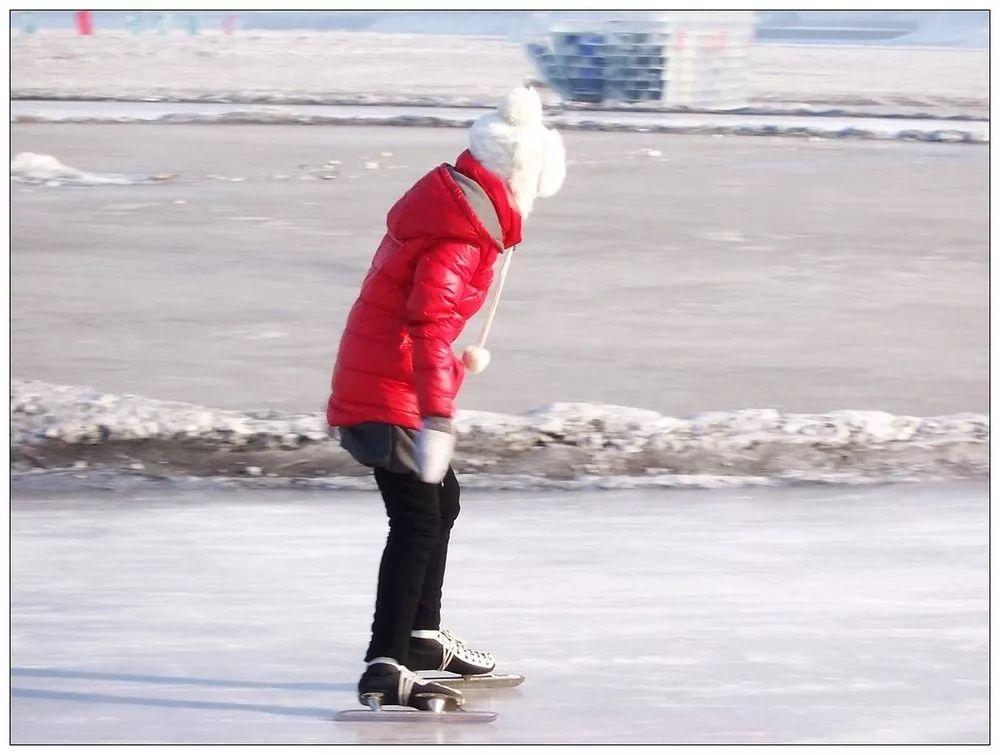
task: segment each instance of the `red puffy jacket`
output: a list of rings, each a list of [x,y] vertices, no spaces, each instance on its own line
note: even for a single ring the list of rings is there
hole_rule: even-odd
[[[326,419],[331,426],[348,426],[365,422],[382,422],[418,430],[422,417],[453,417],[456,396],[464,376],[464,366],[451,347],[469,319],[481,308],[493,278],[493,265],[499,252],[520,242],[521,218],[506,183],[465,151],[453,167],[444,163],[425,175],[392,207],[387,217],[387,232],[375,254],[358,298],[349,314],[333,373]]]

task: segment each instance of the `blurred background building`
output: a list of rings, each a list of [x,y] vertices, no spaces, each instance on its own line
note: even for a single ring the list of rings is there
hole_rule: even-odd
[[[754,26],[754,13],[743,11],[710,11],[706,12],[643,12],[591,19],[561,20],[525,46],[546,83],[568,101],[598,103],[611,101],[682,106],[725,107],[745,104],[750,93],[748,53]]]

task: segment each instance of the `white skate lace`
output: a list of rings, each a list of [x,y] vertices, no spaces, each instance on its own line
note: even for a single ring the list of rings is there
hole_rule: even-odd
[[[443,658],[441,666],[441,670],[445,669],[453,658],[457,657],[461,660],[477,665],[487,667],[495,665],[495,659],[491,653],[474,650],[468,646],[462,638],[448,629],[441,629],[439,633],[439,639],[443,647]]]
[[[407,705],[413,686],[421,682],[420,678],[413,672],[403,666],[397,666],[399,673],[399,679],[397,691],[397,696],[398,704],[403,705]]]

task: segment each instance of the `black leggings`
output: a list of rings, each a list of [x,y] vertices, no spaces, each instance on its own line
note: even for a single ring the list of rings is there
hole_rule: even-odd
[[[450,532],[460,510],[460,488],[453,470],[449,470],[440,484],[423,483],[414,472],[399,474],[375,466],[374,474],[388,514],[390,530],[380,565],[372,637],[365,661],[382,656],[395,658],[400,664],[407,665],[410,634],[413,629],[439,629],[442,588]]]

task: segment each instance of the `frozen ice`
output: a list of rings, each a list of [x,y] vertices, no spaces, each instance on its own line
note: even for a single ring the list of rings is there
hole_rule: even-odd
[[[354,692],[368,635],[378,561],[387,525],[376,492],[142,490],[116,494],[101,491],[15,495],[12,516],[12,742],[17,743],[630,743],[985,743],[988,739],[987,485],[978,482],[843,488],[819,487],[542,493],[466,492],[452,540],[443,621],[474,644],[498,654],[499,670],[526,674],[526,683],[515,689],[468,693],[470,707],[500,714],[490,726],[336,724],[335,710],[358,707]]]

